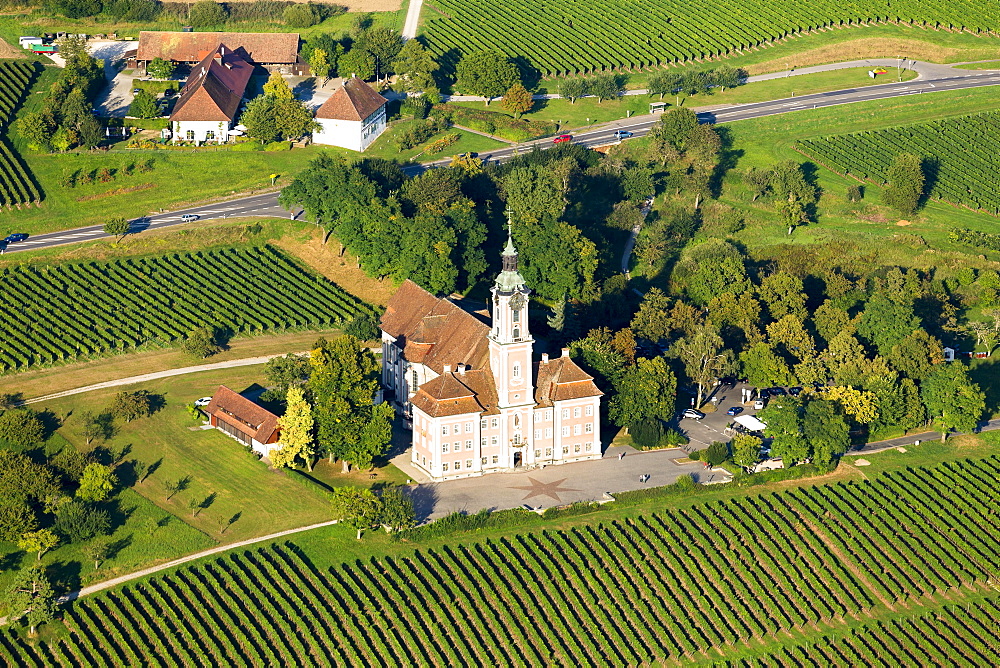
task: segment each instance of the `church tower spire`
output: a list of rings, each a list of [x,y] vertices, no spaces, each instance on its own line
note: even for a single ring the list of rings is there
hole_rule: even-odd
[[[508,238],[502,253],[502,269],[491,288],[492,298],[492,328],[489,337],[491,367],[496,380],[500,407],[523,405],[533,403],[532,358],[533,339],[529,331],[528,312],[530,292],[518,268],[518,255],[509,229]]]

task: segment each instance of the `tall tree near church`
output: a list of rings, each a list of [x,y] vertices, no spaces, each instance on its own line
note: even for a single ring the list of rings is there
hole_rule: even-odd
[[[271,462],[276,467],[291,467],[298,458],[305,462],[308,470],[312,472],[315,447],[313,432],[314,422],[311,409],[300,386],[291,386],[286,393],[287,406],[285,413],[277,422],[281,430],[280,441],[281,448],[271,454]]]
[[[322,339],[311,354],[310,361],[312,370],[308,385],[313,397],[313,416],[316,423],[319,449],[329,455],[331,461],[338,459],[342,461],[344,473],[349,472],[351,465],[368,466],[373,458],[384,452],[389,443],[391,411],[374,405],[373,401],[378,385],[379,364],[372,353],[360,345],[357,339],[351,336],[343,336],[328,342]]]
[[[671,348],[671,353],[682,361],[689,377],[698,385],[697,404],[700,407],[707,388],[713,386],[716,381],[730,371],[733,365],[732,352],[724,349],[723,341],[715,329],[709,325],[701,325],[693,332],[675,342]]]
[[[966,370],[959,362],[937,365],[926,377],[921,384],[921,396],[927,409],[928,415],[942,431],[942,443],[946,439],[949,431],[953,429],[965,432],[972,432],[985,411],[985,395],[976,383],[970,379]]]

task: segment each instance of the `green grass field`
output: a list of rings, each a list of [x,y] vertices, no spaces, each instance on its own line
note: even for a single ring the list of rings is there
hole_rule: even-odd
[[[157,656],[175,666],[256,658],[275,664],[317,665],[416,664],[634,664],[663,661],[682,664],[773,655],[778,665],[809,665],[813,642],[836,643],[850,657],[858,635],[893,638],[877,652],[890,666],[933,651],[896,628],[909,626],[915,634],[939,634],[963,605],[962,627],[947,637],[967,639],[951,656],[1000,658],[989,629],[997,601],[989,582],[1000,558],[982,499],[995,494],[1000,459],[962,459],[930,468],[888,471],[874,480],[808,487],[676,508],[610,509],[545,525],[542,531],[517,528],[436,540],[424,545],[393,543],[378,535],[355,542],[348,527],[333,527],[298,536],[293,540],[213,558],[76,602],[36,640],[10,629],[0,634],[0,656],[34,659],[48,665],[75,665],[99,658],[122,665]]]

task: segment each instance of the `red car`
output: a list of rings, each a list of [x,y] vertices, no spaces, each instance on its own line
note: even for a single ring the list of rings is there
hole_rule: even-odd
[[[558,143],[567,142],[572,140],[572,135],[568,134],[557,135],[553,140],[553,143]]]

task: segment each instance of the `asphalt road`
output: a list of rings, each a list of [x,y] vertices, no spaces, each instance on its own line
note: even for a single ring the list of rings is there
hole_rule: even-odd
[[[1000,72],[969,70],[967,74],[869,86],[756,103],[728,106],[698,113],[701,122],[723,123],[750,119],[803,110],[935,92],[1000,85]],[[181,215],[196,214],[202,219],[257,216],[282,217],[294,215],[277,204],[277,191],[226,201],[171,212],[157,213],[132,221],[131,233],[182,224]],[[646,135],[660,116],[647,116],[625,119],[574,135],[572,142],[587,147],[607,145],[616,141],[613,136],[615,129],[630,130],[636,138]],[[5,253],[32,250],[108,237],[98,225],[33,236],[27,241],[9,245]],[[544,150],[553,147],[551,137],[480,154],[480,158],[490,161],[504,162],[521,153],[537,148]],[[403,168],[411,176],[426,169],[443,166],[451,162],[450,158]]]

